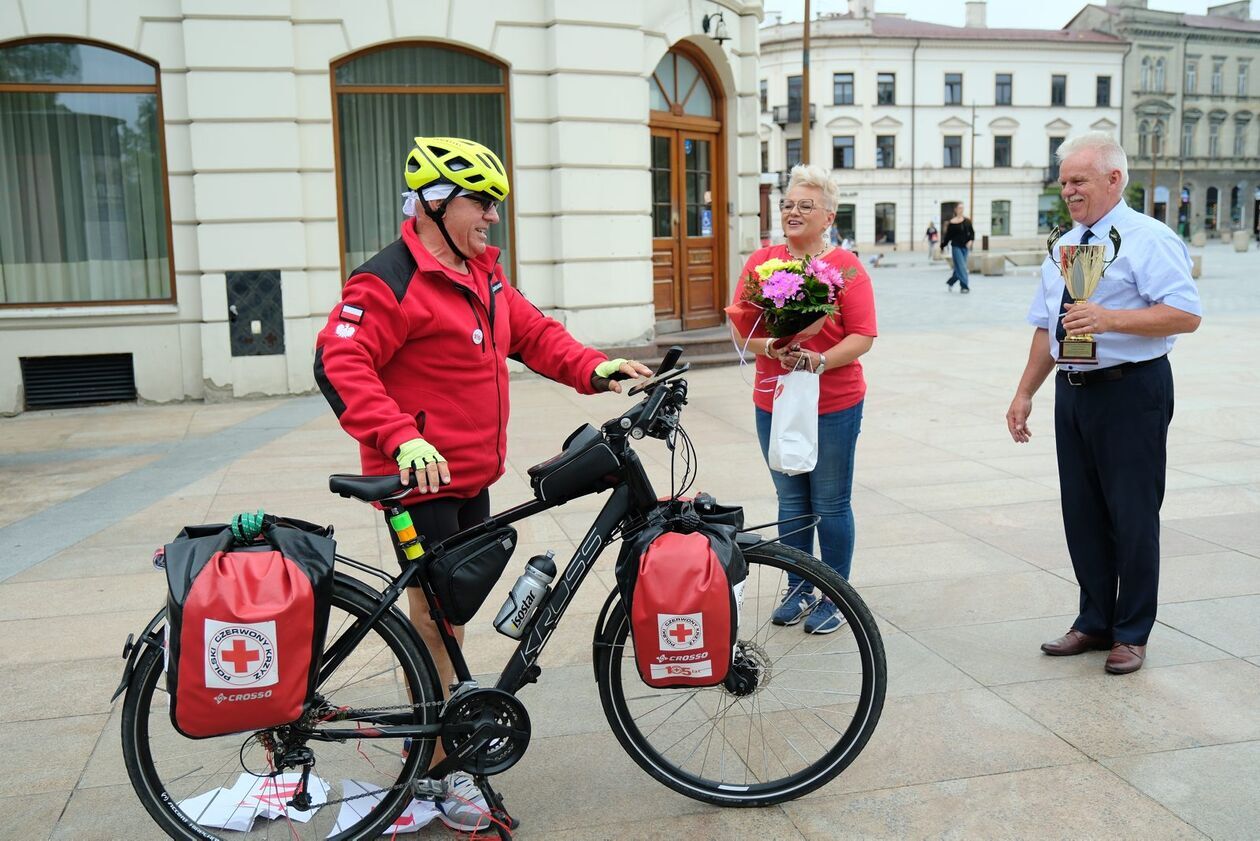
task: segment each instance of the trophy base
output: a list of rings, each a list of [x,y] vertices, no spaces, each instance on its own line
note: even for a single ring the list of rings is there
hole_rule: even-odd
[[[1060,344],[1060,350],[1056,363],[1061,364],[1089,365],[1099,363],[1096,357],[1097,351],[1097,344],[1094,340],[1072,337],[1067,337]]]

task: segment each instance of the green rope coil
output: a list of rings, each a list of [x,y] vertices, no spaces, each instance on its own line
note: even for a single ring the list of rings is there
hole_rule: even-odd
[[[254,512],[242,512],[234,516],[231,521],[231,530],[237,541],[241,543],[249,543],[254,541],[261,533],[264,517],[264,512],[261,508]]]

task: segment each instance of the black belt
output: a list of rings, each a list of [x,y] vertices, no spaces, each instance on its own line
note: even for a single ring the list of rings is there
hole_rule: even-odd
[[[1165,359],[1165,355],[1156,358],[1137,362],[1127,362],[1101,369],[1080,371],[1059,371],[1058,375],[1063,378],[1071,386],[1082,386],[1118,380],[1138,369],[1158,362]]]

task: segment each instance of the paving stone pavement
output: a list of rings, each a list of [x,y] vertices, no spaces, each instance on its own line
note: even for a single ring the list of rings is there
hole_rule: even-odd
[[[542,683],[526,690],[537,733],[525,759],[502,778],[502,789],[524,822],[520,839],[775,838],[1255,838],[1260,822],[1260,393],[1260,259],[1216,245],[1205,248],[1204,325],[1172,352],[1178,399],[1170,436],[1160,613],[1144,670],[1122,678],[1103,674],[1103,652],[1072,658],[1045,658],[1036,646],[1070,626],[1076,595],[1059,519],[1049,387],[1034,401],[1033,442],[1017,447],[1005,432],[1003,417],[1026,357],[1030,330],[1022,320],[1035,281],[1028,271],[999,278],[975,277],[970,297],[945,291],[943,268],[904,264],[874,270],[881,335],[865,361],[869,386],[853,491],[858,535],[852,581],[879,619],[888,653],[890,682],[883,720],[863,755],[836,781],[797,802],[762,810],[722,810],[687,800],[654,783],[621,752],[603,720],[589,665],[589,604],[578,610],[544,655]],[[138,405],[24,414],[0,423],[0,703],[7,712],[0,736],[10,780],[0,798],[0,838],[134,839],[158,835],[126,783],[119,755],[118,705],[108,701],[120,675],[122,642],[148,619],[164,597],[164,578],[149,565],[152,551],[187,523],[217,521],[254,507],[337,524],[342,550],[383,564],[380,522],[367,507],[326,493],[326,474],[357,470],[356,450],[317,396],[211,404]],[[746,372],[730,368],[695,371],[685,421],[700,454],[698,487],[773,516],[773,489],[756,444]],[[619,396],[582,397],[536,377],[514,379],[508,472],[492,493],[498,508],[527,498],[526,467],[554,454],[569,429],[613,416],[629,404]],[[522,545],[571,551],[593,509],[577,504],[535,518],[522,528]],[[469,627],[473,671],[490,671],[505,650],[483,614]],[[660,487],[669,485],[664,450],[644,445],[645,458]],[[449,837],[435,824],[417,837]],[[603,568],[595,578],[606,592],[612,576]]]

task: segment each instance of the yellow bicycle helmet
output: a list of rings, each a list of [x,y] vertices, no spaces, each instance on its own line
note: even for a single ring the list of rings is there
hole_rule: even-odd
[[[416,191],[435,183],[448,183],[473,192],[483,193],[498,201],[505,200],[510,191],[509,181],[504,167],[498,156],[484,145],[467,139],[444,137],[414,137],[415,145],[406,160],[405,179],[409,188]]]

